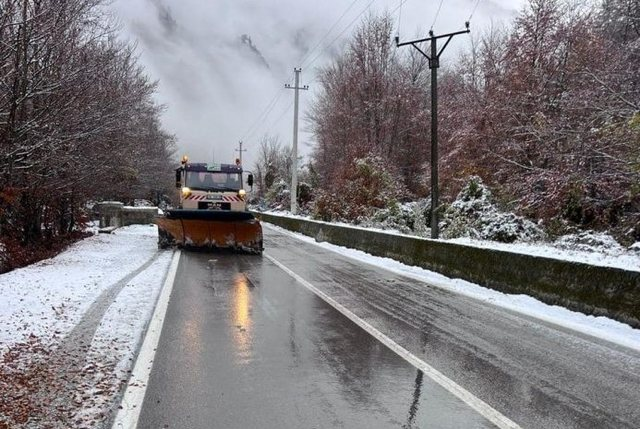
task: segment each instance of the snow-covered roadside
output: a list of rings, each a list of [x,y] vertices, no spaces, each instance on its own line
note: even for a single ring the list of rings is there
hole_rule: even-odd
[[[486,248],[521,254],[557,259],[599,266],[617,268],[634,271],[640,271],[640,251],[612,251],[606,252],[579,250],[581,249],[561,248],[548,242],[514,243],[504,243],[487,240],[480,240],[468,238],[456,238],[452,239],[440,239],[436,241],[461,244],[481,248]],[[426,239],[417,235],[405,234],[395,230],[387,230],[379,228],[357,226],[341,222],[326,222],[312,219],[308,216],[292,215],[288,212],[274,211],[264,211],[265,214],[282,217],[311,221],[323,224],[343,226],[356,229],[377,232],[406,237]]]
[[[147,225],[134,225],[116,230],[113,234],[99,234],[78,242],[56,257],[0,276],[0,391],[0,405],[4,402],[7,407],[0,406],[0,427],[3,423],[13,427],[48,425],[52,427],[98,427],[108,419],[110,410],[133,362],[135,352],[154,307],[173,253],[157,251],[157,227]]]
[[[417,267],[406,265],[392,259],[379,257],[357,250],[335,245],[325,242],[318,243],[312,238],[299,233],[295,233],[269,223],[267,228],[271,228],[301,240],[341,254],[347,257],[386,269],[399,274],[407,276],[422,282],[467,296],[563,327],[640,351],[640,331],[620,322],[604,317],[596,317],[569,310],[563,307],[549,305],[527,295],[515,295],[507,294],[490,289],[459,279],[452,279],[437,273]]]
[[[141,266],[157,252],[157,230],[155,226],[135,225],[117,230],[114,234],[105,234],[95,235],[77,243],[56,257],[0,275],[0,346],[4,348],[14,343],[21,342],[31,335],[44,339],[65,335],[76,325],[84,313],[101,292]],[[161,282],[158,278],[158,288]]]

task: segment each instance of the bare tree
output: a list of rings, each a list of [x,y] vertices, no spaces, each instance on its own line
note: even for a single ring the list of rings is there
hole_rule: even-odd
[[[156,86],[139,66],[132,48],[116,39],[113,26],[102,13],[102,0],[4,0],[1,5],[0,26],[0,239],[30,246],[64,236],[74,230],[86,201],[105,197],[126,198],[165,188],[166,179],[158,180],[169,172],[174,138],[161,130],[159,118],[162,109],[152,99]]]
[[[319,70],[321,91],[311,110],[308,120],[316,137],[314,156],[315,169],[320,175],[320,185],[329,190],[343,185],[354,160],[374,153],[387,161],[390,170],[397,171],[404,185],[417,194],[422,192],[420,173],[427,158],[425,141],[428,141],[425,81],[424,76],[425,62],[411,53],[401,58],[392,44],[391,35],[393,27],[389,16],[378,17],[368,16],[356,31],[345,52],[329,66]]]
[[[256,172],[256,179],[259,197],[263,199],[276,182],[283,181],[288,185],[291,181],[292,157],[292,148],[281,144],[277,136],[264,135],[260,140],[258,152],[258,159],[255,164],[254,169]]]

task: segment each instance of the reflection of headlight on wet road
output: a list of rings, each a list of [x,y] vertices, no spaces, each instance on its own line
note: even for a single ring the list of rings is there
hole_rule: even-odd
[[[233,282],[232,299],[233,338],[236,349],[236,354],[239,359],[238,363],[247,363],[253,358],[251,354],[252,337],[251,332],[252,322],[250,313],[251,307],[251,296],[248,281],[244,274],[239,273],[234,276]]]

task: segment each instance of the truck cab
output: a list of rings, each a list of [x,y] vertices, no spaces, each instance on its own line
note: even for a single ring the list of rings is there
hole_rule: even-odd
[[[214,210],[238,212],[246,210],[246,191],[244,185],[243,170],[241,164],[223,164],[189,163],[187,158],[183,158],[182,164],[176,171],[176,186],[180,191],[179,208],[194,210]],[[247,184],[250,188],[253,184],[253,177],[250,173],[247,178]]]

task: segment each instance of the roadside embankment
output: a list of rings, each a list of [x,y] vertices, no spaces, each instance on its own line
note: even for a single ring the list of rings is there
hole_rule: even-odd
[[[260,220],[333,244],[356,249],[378,256],[391,258],[406,264],[417,266],[454,278],[459,278],[506,293],[530,295],[548,304],[558,305],[588,314],[610,317],[640,329],[640,272],[583,263],[477,247],[467,245],[387,233],[309,220],[259,213]]]

